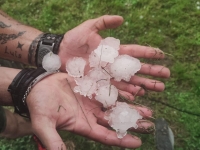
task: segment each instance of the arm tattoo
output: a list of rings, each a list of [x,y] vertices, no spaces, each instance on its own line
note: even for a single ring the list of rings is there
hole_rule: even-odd
[[[19,37],[20,36],[21,36],[27,31],[21,31],[23,32],[19,32],[16,36],[16,34],[0,34],[0,38],[1,44],[3,44],[7,43],[7,41],[13,40]]]
[[[7,55],[11,55],[9,56],[20,59],[22,58],[22,54],[18,51],[13,51],[9,49],[8,48],[6,45],[4,53]]]
[[[22,52],[22,46],[25,44],[21,44],[18,40],[18,44],[17,48],[19,48]]]
[[[29,48],[28,56],[28,60],[29,64],[34,65],[35,61],[35,58],[37,46],[39,41],[43,34],[44,33],[41,34],[37,37],[34,39]]]
[[[1,21],[0,22],[0,28],[12,27],[11,26],[10,24],[9,26],[4,23]]]

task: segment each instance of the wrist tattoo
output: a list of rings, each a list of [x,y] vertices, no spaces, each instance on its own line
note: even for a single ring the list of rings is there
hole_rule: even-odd
[[[34,39],[29,48],[28,56],[28,60],[29,64],[33,65],[37,65],[34,63],[37,63],[33,61],[35,61],[35,56],[38,43],[38,42],[44,33],[43,33],[41,34],[37,37]]]
[[[4,44],[11,40],[13,40],[19,37],[20,36],[21,36],[27,31],[21,31],[23,32],[19,32],[18,34],[0,34],[0,40],[1,44]]]
[[[6,25],[4,22],[0,21],[0,28],[4,28],[11,27],[11,25]]]
[[[22,54],[21,53],[17,51],[13,51],[9,49],[8,48],[6,45],[4,53],[7,55],[8,55],[15,58],[21,59],[22,58]]]
[[[18,40],[18,44],[17,48],[19,48],[22,52],[22,46],[25,44],[21,44]]]

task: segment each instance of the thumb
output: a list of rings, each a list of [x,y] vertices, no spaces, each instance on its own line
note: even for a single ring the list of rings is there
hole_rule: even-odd
[[[115,15],[106,15],[102,16],[98,18],[90,20],[90,21],[94,21],[93,22],[92,30],[98,32],[98,31],[107,29],[116,28],[120,26],[123,22],[123,17]]]
[[[33,119],[32,122],[32,126],[34,134],[37,136],[45,147],[46,149],[51,150],[66,150],[65,144],[64,143],[58,133],[54,125],[52,125],[52,123],[43,118],[43,119],[39,121],[39,120],[34,121]]]

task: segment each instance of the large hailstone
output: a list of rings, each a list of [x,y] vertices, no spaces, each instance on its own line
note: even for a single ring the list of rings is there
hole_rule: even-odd
[[[138,71],[141,69],[141,64],[139,60],[135,58],[128,55],[122,55],[118,56],[115,60],[114,63],[110,64],[109,67],[108,67],[112,77],[114,77],[114,80],[119,81],[123,80],[122,79],[128,82],[129,81],[130,81],[131,76],[132,76]]]
[[[101,61],[112,63],[114,62],[114,58],[115,58],[119,55],[118,50],[117,50],[112,47],[107,45],[102,45],[102,44],[98,46],[97,49],[94,50],[95,54],[99,57]]]
[[[108,37],[106,38],[102,40],[101,39],[100,45],[107,45],[114,48],[115,50],[119,50],[120,48],[120,40],[112,37]]]
[[[97,55],[93,50],[92,52],[89,56],[89,63],[90,67],[101,67],[99,66],[105,67],[107,63],[108,62],[101,61],[99,56],[97,56]]]
[[[91,78],[87,76],[85,76],[81,78],[76,78],[75,81],[78,86],[75,86],[74,88],[74,92],[78,93],[79,91],[80,95],[84,95],[86,97],[87,95],[90,99],[92,98],[92,94],[94,94],[95,93],[97,89],[97,85],[95,81]]]
[[[84,74],[84,70],[86,63],[86,61],[81,57],[74,57],[74,58],[67,61],[66,66],[66,70],[70,76],[77,77],[82,77]]]
[[[104,107],[107,108],[113,105],[115,105],[115,103],[117,99],[118,95],[118,91],[116,87],[112,85],[107,85],[103,86],[99,87],[99,88],[96,93],[95,99],[103,104]]]
[[[107,119],[109,124],[112,128],[116,130],[117,136],[118,138],[122,138],[127,134],[127,130],[132,127],[136,129],[138,128],[138,127],[137,123],[138,119],[142,119],[142,117],[136,109],[130,107],[127,103],[123,102],[117,102],[116,105],[116,107],[114,107],[110,110],[106,111],[105,115],[106,113],[105,119]]]
[[[108,73],[102,69],[100,68],[93,68],[93,69],[89,71],[87,75],[96,81],[96,82],[98,86],[102,86],[110,84],[110,78],[111,78],[109,74],[108,76]]]
[[[58,55],[55,54],[51,52],[47,53],[44,57],[42,61],[42,65],[44,69],[48,72],[52,72],[58,70],[61,66],[61,61]]]
[[[118,56],[118,51],[120,48],[120,40],[118,39],[116,39],[112,37],[108,37],[102,40],[101,41],[99,45],[89,56],[89,63],[90,67],[101,67],[99,66],[105,67],[108,62],[112,63],[114,60],[114,58]]]

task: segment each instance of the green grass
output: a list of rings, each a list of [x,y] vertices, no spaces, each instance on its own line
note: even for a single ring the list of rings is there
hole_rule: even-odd
[[[159,103],[148,101],[148,95],[182,109],[191,111],[195,113],[200,114],[200,55],[200,10],[197,9],[197,0],[111,0],[110,2],[106,0],[56,0],[33,0],[29,1],[25,0],[12,0],[6,1],[0,0],[0,9],[2,9],[14,18],[24,23],[39,29],[45,32],[59,33],[63,33],[73,28],[87,19],[95,18],[105,14],[114,14],[124,16],[124,24],[117,29],[101,32],[102,37],[113,36],[120,39],[124,43],[131,43],[158,47],[164,51],[173,55],[173,57],[168,57],[159,63],[170,68],[172,77],[168,80],[164,80],[166,84],[166,88],[165,92],[157,94],[149,92],[142,102],[154,109],[154,117],[164,117],[169,123],[175,135],[175,150],[196,150],[200,149],[200,117],[186,114],[170,108]],[[102,145],[84,138],[70,134],[62,133],[63,139],[70,138],[75,142],[76,148],[80,150],[85,149],[97,150],[104,149],[112,149],[117,150],[117,148]],[[143,141],[143,144],[140,150],[155,150],[154,138],[153,135],[140,135]],[[30,146],[30,142],[29,138],[21,138],[14,141],[0,140],[0,147],[5,147],[12,144],[12,148],[8,148],[13,150],[18,146],[21,141],[26,141],[25,146]],[[156,63],[155,60],[150,62]]]

